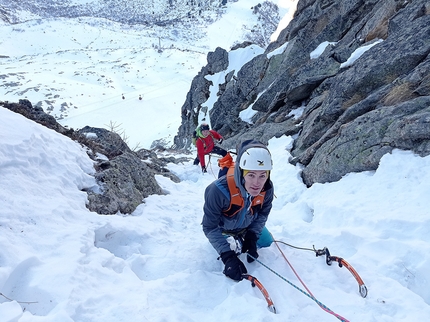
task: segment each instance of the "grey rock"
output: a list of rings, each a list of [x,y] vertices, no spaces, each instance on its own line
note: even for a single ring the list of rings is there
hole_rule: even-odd
[[[120,135],[118,134],[102,128],[97,128],[86,126],[76,132],[85,136],[93,143],[93,151],[104,155],[110,159],[115,157],[124,153],[131,153],[130,149],[127,145],[122,139]]]
[[[181,125],[178,131],[178,135],[174,137],[174,148],[179,149],[187,149],[190,147],[192,140],[192,134],[198,124],[198,116],[204,102],[206,102],[210,94],[209,88],[212,83],[204,77],[209,74],[208,70],[205,66],[193,80],[189,91],[186,96],[186,100],[181,108]]]
[[[89,209],[100,214],[114,214],[119,212],[125,214],[133,212],[139,204],[143,203],[143,199],[152,194],[162,194],[162,191],[155,179],[153,171],[140,159],[131,153],[127,152],[113,158],[112,160],[106,161],[102,161],[97,167],[102,170],[97,172],[96,177],[97,181],[101,183],[102,193],[88,192]]]
[[[214,52],[209,52],[207,56],[207,60],[208,64],[207,67],[208,71],[210,74],[214,74],[224,70],[228,67],[229,62],[228,57],[228,52],[224,49],[217,47]]]
[[[252,138],[267,142],[270,138],[285,135],[294,135],[291,164],[302,164],[302,177],[308,187],[317,182],[329,182],[338,180],[347,173],[377,169],[381,156],[396,148],[413,151],[422,156],[430,154],[429,100],[430,94],[430,6],[426,0],[404,1],[396,0],[346,1],[324,0],[300,0],[292,21],[266,49],[265,53],[246,63],[235,77],[227,77],[210,112],[211,125],[224,136],[224,148],[233,149],[242,140]],[[350,65],[344,64],[356,50],[369,45],[374,45]],[[250,106],[256,112],[250,123],[242,121],[238,114]],[[322,42],[333,42],[318,57],[311,59],[310,55]],[[297,120],[291,117],[290,112],[301,107],[304,113]],[[267,54],[284,45],[283,53],[267,58]],[[193,95],[197,97],[196,91],[207,91],[203,86],[193,88]],[[187,127],[190,120],[183,119],[182,128]],[[178,132],[178,141],[184,135],[190,133]]]
[[[424,156],[430,154],[430,96],[414,99],[395,106],[383,107],[376,109],[356,118],[351,122],[341,126],[337,135],[325,142],[317,150],[311,161],[303,171],[304,182],[308,185],[314,184],[314,178],[318,178],[318,182],[330,182],[338,180],[347,173],[374,170],[378,167],[380,158],[385,154],[390,152],[395,148],[413,151],[418,154]]]

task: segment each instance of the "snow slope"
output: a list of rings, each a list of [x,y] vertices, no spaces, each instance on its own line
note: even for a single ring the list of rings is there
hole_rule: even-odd
[[[333,321],[337,318],[324,311],[311,299],[290,285],[287,281],[307,292],[293,273],[275,245],[259,251],[259,260],[277,273],[276,275],[259,263],[246,264],[248,271],[262,282],[272,298],[278,314],[270,313],[261,293],[247,281],[237,283],[222,275],[222,264],[201,230],[201,224],[204,188],[213,181],[217,172],[216,160],[210,159],[209,173],[205,175],[190,161],[181,165],[170,164],[169,168],[183,180],[179,184],[162,177],[156,179],[168,195],[151,195],[131,215],[100,216],[85,209],[86,195],[83,189],[94,189],[92,162],[79,145],[64,137],[5,109],[0,109],[0,238],[0,322],[63,321],[244,321]],[[422,158],[405,151],[397,151],[383,157],[378,171],[352,174],[335,183],[316,184],[308,190],[299,178],[300,169],[285,162],[293,138],[271,139],[269,146],[274,158],[274,169],[272,173],[276,196],[267,226],[277,240],[301,247],[329,248],[331,254],[342,257],[350,263],[360,275],[368,289],[367,299],[359,295],[357,282],[347,270],[334,264],[328,267],[323,259],[310,251],[294,249],[280,243],[279,246],[315,298],[348,321],[426,321],[430,315],[430,295],[427,274],[430,268],[430,222],[428,214],[430,183],[430,157]]]
[[[216,159],[209,159],[209,173],[204,175],[190,162],[178,165],[169,164],[169,169],[181,178],[180,184],[163,177],[156,178],[167,195],[149,197],[131,214],[101,216],[86,210],[86,189],[98,189],[94,180],[92,162],[80,146],[67,138],[0,107],[0,322],[189,321],[336,321],[336,317],[324,311],[310,298],[297,289],[308,292],[295,275],[275,245],[259,251],[261,263],[245,263],[249,272],[263,282],[279,314],[269,313],[262,294],[247,281],[237,283],[222,275],[223,266],[201,229],[204,188],[214,180],[217,172]],[[409,152],[397,150],[383,157],[377,171],[349,174],[338,182],[312,185],[308,190],[300,179],[301,168],[286,162],[294,138],[282,137],[268,142],[274,161],[273,179],[276,197],[267,225],[276,240],[301,247],[322,249],[326,245],[332,254],[344,258],[355,268],[367,286],[368,295],[365,299],[359,295],[357,282],[347,269],[328,265],[311,251],[295,249],[279,243],[280,248],[315,298],[347,321],[427,321],[430,316],[430,287],[427,274],[430,269],[430,220],[429,215],[430,157],[419,157]],[[139,141],[147,148],[154,138],[172,138],[180,121],[180,109],[191,79],[203,64],[204,51],[165,50],[160,54],[152,47],[142,51],[134,43],[145,37],[134,31],[106,22],[104,28],[77,20],[34,22],[12,27],[2,27],[2,54],[11,56],[2,60],[1,97],[11,101],[27,96],[31,101],[43,101],[44,108],[53,105],[52,113],[65,113],[63,123],[76,127],[85,125],[102,126],[112,120],[118,122],[130,136],[131,145]],[[39,37],[44,31],[54,38],[52,42]],[[66,102],[69,107],[60,112],[59,102]],[[144,94],[142,102],[138,100],[138,94]]]

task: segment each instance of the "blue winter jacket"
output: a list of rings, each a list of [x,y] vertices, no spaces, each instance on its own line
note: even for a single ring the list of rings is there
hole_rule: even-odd
[[[239,167],[240,158],[245,151],[252,147],[262,147],[268,149],[265,145],[257,141],[250,140],[243,142],[238,151],[234,172],[234,178],[237,186],[240,190],[242,197],[245,201],[242,210],[232,217],[228,217],[222,213],[230,207],[230,195],[226,175],[220,178],[209,185],[205,191],[205,203],[203,208],[204,214],[202,224],[204,233],[212,245],[219,254],[231,250],[230,246],[223,232],[239,232],[245,228],[253,232],[259,237],[264,227],[271,209],[274,193],[273,184],[269,177],[263,189],[266,192],[262,208],[252,213],[250,207],[253,198],[245,189],[244,184],[244,180],[241,169]]]

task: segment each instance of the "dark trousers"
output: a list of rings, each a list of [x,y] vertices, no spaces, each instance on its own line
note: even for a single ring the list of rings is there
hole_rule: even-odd
[[[212,153],[220,155],[224,157],[227,153],[227,151],[219,147],[215,146],[211,152],[209,153]],[[198,154],[195,159],[193,164],[196,165],[198,165],[200,162]]]
[[[211,152],[212,153],[213,153],[223,156],[223,157],[226,156],[227,152],[227,151],[221,148],[222,147],[215,146]]]
[[[216,145],[210,153],[212,153],[220,155],[224,157],[227,153],[227,151],[220,147],[217,146]],[[218,178],[226,174],[228,169],[227,168],[225,169],[220,169],[219,173],[218,174]],[[200,162],[199,157],[198,155],[195,159],[193,164],[196,165],[198,165]]]

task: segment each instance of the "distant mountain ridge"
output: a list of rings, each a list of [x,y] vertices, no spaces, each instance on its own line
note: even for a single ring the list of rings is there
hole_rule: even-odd
[[[61,18],[92,17],[103,18],[122,23],[129,24],[157,25],[162,26],[181,23],[185,23],[190,20],[208,23],[212,21],[213,13],[219,9],[224,1],[214,0],[207,0],[189,1],[181,0],[177,1],[173,0],[166,1],[152,0],[136,0],[132,1],[118,0],[108,0],[104,1],[98,0],[74,0],[38,0],[18,1],[0,0],[0,19],[8,23],[13,24],[23,22],[29,19],[42,18]]]
[[[236,2],[240,0],[169,0],[165,1],[155,0],[135,0],[131,1],[123,0],[36,0],[20,1],[0,0],[0,22],[7,24],[16,24],[32,20],[42,19],[91,17],[105,19],[130,26],[139,25],[150,27],[165,27],[173,29],[182,29],[182,34],[195,29],[202,30],[202,27],[210,25],[220,18],[228,9],[226,5],[229,2]],[[245,37],[249,40],[263,47],[268,45],[270,36],[275,31],[280,19],[278,6],[270,1],[264,1],[260,3],[256,0],[255,5],[250,7],[259,22],[255,24],[253,21],[249,21],[250,26],[242,26],[249,29]]]

